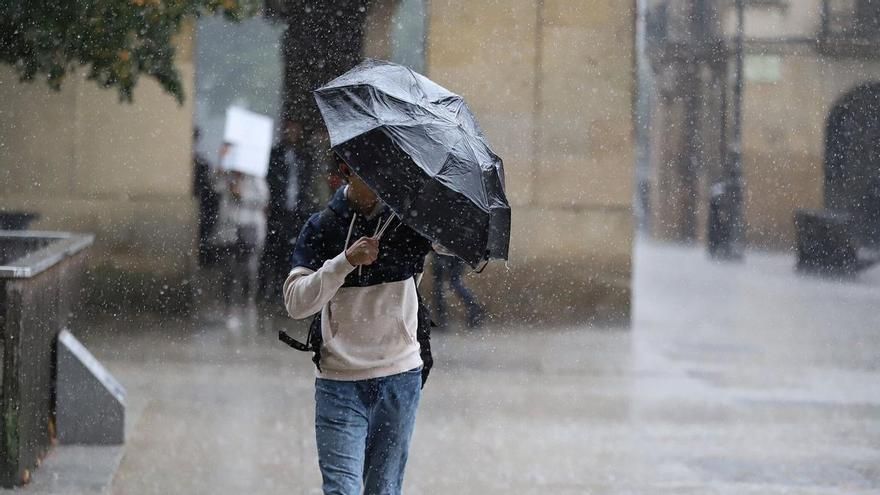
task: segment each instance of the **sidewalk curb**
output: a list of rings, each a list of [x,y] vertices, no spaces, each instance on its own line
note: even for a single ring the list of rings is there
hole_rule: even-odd
[[[0,494],[55,495],[103,495],[108,493],[124,452],[124,446],[90,446],[64,445],[55,447],[47,456],[40,467],[34,471],[31,483],[22,487],[11,489],[0,489]]]

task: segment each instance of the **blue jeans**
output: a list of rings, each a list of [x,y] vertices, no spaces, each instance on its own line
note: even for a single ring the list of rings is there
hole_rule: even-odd
[[[323,480],[324,495],[360,495],[363,485],[364,495],[396,495],[401,493],[404,471],[421,391],[421,370],[417,369],[386,377],[359,381],[338,381],[316,378],[316,435],[319,464]]]

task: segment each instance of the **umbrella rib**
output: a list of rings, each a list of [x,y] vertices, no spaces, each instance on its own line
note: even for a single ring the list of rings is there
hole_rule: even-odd
[[[460,126],[457,120],[453,117],[446,115],[438,114],[434,109],[429,106],[423,105],[417,102],[400,98],[390,94],[370,84],[364,83],[354,83],[350,84],[345,84],[328,88],[327,92],[334,90],[349,88],[356,88],[363,87],[372,88],[383,93],[386,97],[405,103],[418,106],[422,108],[436,117],[447,121],[456,125]],[[317,92],[321,90],[316,90]]]
[[[384,233],[392,221],[395,217],[396,216],[392,213],[374,236],[377,240],[381,239]]]

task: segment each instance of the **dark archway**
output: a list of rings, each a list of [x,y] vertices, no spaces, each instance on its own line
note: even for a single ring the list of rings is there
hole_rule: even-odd
[[[852,216],[856,236],[864,243],[875,246],[880,245],[880,83],[868,83],[857,87],[840,99],[829,114],[826,131],[825,178],[825,203],[827,208],[847,212]]]

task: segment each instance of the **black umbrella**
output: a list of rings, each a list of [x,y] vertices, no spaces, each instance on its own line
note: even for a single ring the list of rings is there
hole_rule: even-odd
[[[404,222],[422,235],[439,244],[473,266],[490,259],[507,259],[510,233],[510,208],[505,195],[502,160],[490,149],[475,119],[463,99],[421,75],[403,66],[379,60],[367,60],[314,92],[329,133],[332,147],[374,191]]]

